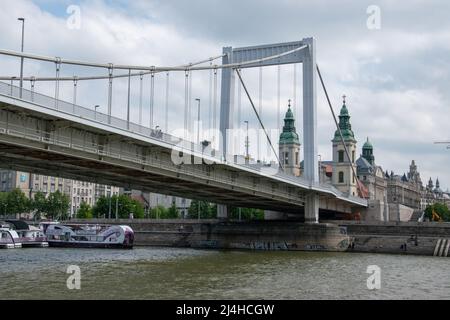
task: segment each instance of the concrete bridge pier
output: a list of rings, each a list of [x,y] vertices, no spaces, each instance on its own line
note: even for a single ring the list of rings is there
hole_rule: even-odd
[[[217,207],[217,218],[223,220],[228,220],[230,217],[231,209],[229,206],[225,205],[218,204]]]
[[[316,193],[311,193],[305,196],[305,223],[318,223],[319,221],[319,197]]]

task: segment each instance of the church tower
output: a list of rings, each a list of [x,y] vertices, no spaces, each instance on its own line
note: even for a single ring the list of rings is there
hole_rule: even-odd
[[[346,194],[354,196],[358,196],[355,172],[356,172],[356,140],[350,124],[350,116],[346,104],[346,97],[344,94],[343,99],[343,105],[340,112],[339,119],[339,125],[344,141],[342,141],[339,130],[336,131],[334,138],[332,141],[333,145],[333,184],[337,189]],[[350,156],[349,160],[345,151],[344,142]],[[367,148],[368,155],[370,148]]]
[[[284,168],[284,172],[296,176],[300,176],[300,145],[299,136],[296,131],[295,125],[295,121],[293,113],[291,109],[290,100],[289,101],[288,111],[285,116],[284,122],[283,131],[280,136],[279,143],[279,154],[280,160]]]
[[[373,146],[370,142],[368,137],[367,140],[362,149],[363,151],[362,157],[366,159],[372,166],[375,164],[375,158],[373,152]]]

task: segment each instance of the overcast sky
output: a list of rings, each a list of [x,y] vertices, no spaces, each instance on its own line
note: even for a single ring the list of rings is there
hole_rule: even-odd
[[[377,164],[400,175],[408,171],[411,160],[415,159],[424,183],[439,176],[443,190],[450,186],[450,152],[445,145],[434,145],[434,141],[450,141],[450,1],[368,1],[230,0],[226,1],[212,0],[154,0],[114,1],[110,0],[84,1],[48,0],[2,0],[0,15],[0,49],[20,50],[20,25],[16,17],[26,17],[26,52],[81,60],[146,65],[178,65],[220,54],[224,45],[235,47],[300,40],[305,37],[315,37],[317,41],[317,56],[336,112],[341,108],[343,94],[347,95],[347,102],[359,150],[367,137],[372,141]],[[277,111],[276,68],[264,68],[263,73],[263,120],[267,127],[276,127]],[[319,130],[319,152],[323,159],[331,159],[331,141],[335,128],[323,94],[319,89],[318,100]],[[182,125],[184,98],[183,74],[171,75],[171,129]],[[80,84],[79,104],[89,106],[101,104],[101,111],[106,112],[107,83],[98,81],[92,84]],[[287,100],[294,99],[293,66],[282,66],[281,71],[281,101],[285,112]],[[193,77],[193,97],[200,97],[208,106],[209,96],[209,72],[204,72]],[[115,83],[114,115],[124,116],[125,81]],[[162,123],[165,80],[161,75],[156,84],[157,100],[156,122]],[[25,75],[53,75],[52,66],[27,62],[25,66]],[[71,29],[67,27],[69,5],[78,5],[81,9],[81,28]],[[296,99],[297,128],[302,138],[301,97],[301,67],[298,65]],[[18,59],[0,57],[1,75],[18,75]],[[243,72],[254,100],[259,101],[258,83],[258,70]],[[367,21],[374,22],[366,11],[371,4],[380,8],[380,28],[368,28]],[[81,70],[67,67],[62,70],[63,75],[106,73],[104,70],[86,69]],[[139,82],[133,80],[133,119],[137,119],[137,113]],[[244,98],[242,120],[248,119],[255,126],[256,120]],[[62,87],[63,98],[71,101],[71,83]],[[37,89],[51,94],[51,87],[39,84]],[[202,118],[207,123],[209,112],[203,109]],[[148,87],[149,81],[145,78],[143,86]],[[149,104],[147,94],[143,104]]]

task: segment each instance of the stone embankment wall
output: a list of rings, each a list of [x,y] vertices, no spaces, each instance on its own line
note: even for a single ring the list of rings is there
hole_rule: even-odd
[[[345,233],[345,229],[333,224],[321,224],[311,225],[289,221],[265,221],[239,222],[212,220],[207,221],[177,220],[116,220],[112,221],[102,220],[91,220],[87,221],[77,221],[89,223],[124,224],[131,226],[135,232],[135,245],[183,247],[228,249],[273,250],[325,251],[346,251],[349,245],[349,238]]]
[[[348,251],[406,254],[437,256],[449,256],[450,238],[450,223],[416,222],[386,222],[370,223],[350,221],[335,221],[333,222],[347,228],[347,232],[351,239],[351,247]]]

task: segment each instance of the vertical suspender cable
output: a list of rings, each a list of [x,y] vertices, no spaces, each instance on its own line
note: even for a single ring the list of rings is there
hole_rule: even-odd
[[[129,69],[128,81],[128,85],[127,102],[127,128],[129,131],[130,127],[130,103],[131,95],[130,97],[131,91],[131,69]]]
[[[323,89],[334,121],[336,126],[339,133],[340,138],[343,144],[345,152],[350,162],[352,163],[352,159],[350,156],[350,154],[344,139],[342,131],[340,127],[334,111],[323,79],[318,65],[316,65],[316,69]],[[358,178],[354,165],[351,165],[352,171],[354,176],[356,180],[357,188],[362,198],[363,194],[361,188],[361,184]],[[349,180],[350,182],[350,177]]]
[[[237,129],[239,130],[239,134],[238,141],[239,143],[237,147],[238,154],[240,154],[241,138],[241,131],[240,129],[242,126],[242,85],[240,81],[238,83],[238,88],[237,92],[238,98],[237,96],[238,101],[238,105],[237,124]],[[243,70],[239,69],[240,72],[243,72],[241,71]]]
[[[140,88],[139,105],[139,125],[142,126],[143,108],[143,78],[144,76],[142,71],[140,74]]]
[[[184,112],[184,139],[187,140],[188,134],[188,124],[190,120],[189,118],[188,120],[188,112],[189,92],[189,72],[187,69],[185,72],[185,93]]]
[[[188,119],[189,131],[192,135],[192,139],[193,139],[193,135],[194,129],[192,121],[191,122],[192,116],[192,80],[193,76],[192,71],[189,71],[190,75],[189,77],[188,100]]]
[[[169,127],[169,120],[168,122],[169,114],[169,85],[170,85],[169,81],[170,77],[170,73],[168,71],[166,74],[166,88],[165,107],[165,118],[164,127],[167,134],[169,130],[168,125]]]
[[[244,82],[243,81],[241,74],[238,69],[235,69],[244,90],[255,113],[261,127],[266,136],[268,142],[279,164],[280,168],[284,171],[284,169],[283,165],[280,160],[279,156],[274,147],[272,143],[269,135],[266,130],[259,114],[248,91],[246,86]]]
[[[74,88],[73,91],[73,112],[75,115],[75,111],[77,100],[77,93],[78,79],[75,75],[73,81]]]
[[[213,102],[212,97],[212,87],[213,75],[213,71],[211,68],[209,71],[209,100],[208,119],[208,129],[210,130],[212,126],[212,107]],[[210,62],[210,67],[212,67],[212,59]]]
[[[33,77],[35,76],[31,77],[30,81],[31,89],[31,101],[34,101],[34,97],[35,85],[35,77]]]
[[[150,129],[153,129],[154,121],[154,93],[155,75],[153,71],[151,73],[150,93],[150,103],[149,114],[150,112],[149,119],[149,125]]]
[[[281,123],[281,67],[282,66],[278,65],[277,72],[277,119],[276,129],[280,129]]]
[[[217,79],[217,68],[215,68],[214,71],[214,79],[213,98],[213,140],[215,140],[216,136],[215,138],[217,127],[217,103],[218,97],[217,99],[218,94],[217,89],[218,91],[217,84],[218,80]]]
[[[262,118],[262,84],[262,76],[263,76],[262,72],[262,68],[260,65],[259,70],[259,108],[258,112],[260,117]],[[262,160],[261,154],[262,152],[261,141],[259,133],[259,129],[257,135],[257,160]]]
[[[113,86],[113,71],[114,67],[113,64],[109,64],[108,72],[109,76],[108,85],[108,124],[111,124],[112,108],[112,98],[113,92],[112,94]]]
[[[59,105],[59,82],[60,72],[61,62],[61,58],[57,57],[56,60],[55,64],[56,66],[56,72],[55,91],[55,108],[58,109]]]
[[[298,121],[298,117],[297,98],[297,64],[294,64],[294,72],[293,87],[293,101],[294,115],[296,120]]]

